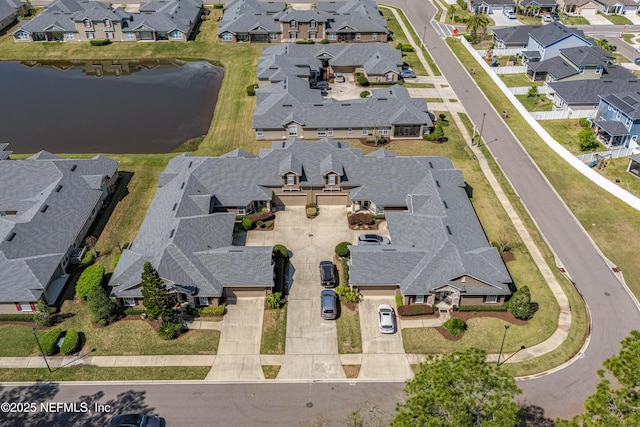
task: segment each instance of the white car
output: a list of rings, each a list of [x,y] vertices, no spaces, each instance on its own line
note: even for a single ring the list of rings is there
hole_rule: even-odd
[[[387,334],[391,334],[395,333],[396,329],[396,320],[395,313],[393,309],[390,305],[386,304],[382,304],[378,306],[378,312],[379,332]]]
[[[508,18],[511,19],[517,19],[517,17],[516,13],[512,11],[509,11],[505,13]]]
[[[335,82],[338,83],[344,83],[346,81],[344,75],[341,73],[336,73],[335,76]]]

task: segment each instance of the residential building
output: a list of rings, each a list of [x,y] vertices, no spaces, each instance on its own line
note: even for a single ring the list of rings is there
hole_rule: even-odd
[[[383,148],[365,156],[347,143],[325,138],[315,142],[292,139],[274,142],[256,156],[238,149],[219,157],[195,157],[185,154],[172,159],[158,181],[158,188],[138,234],[130,249],[124,251],[110,282],[113,287],[112,294],[126,305],[139,304],[141,299],[140,282],[144,261],[150,261],[173,293],[192,305],[218,304],[220,297],[231,297],[263,295],[273,284],[272,248],[233,245],[235,215],[304,205],[313,202],[321,206],[342,206],[353,211],[366,210],[376,214],[386,214],[391,236],[391,245],[362,247],[351,246],[350,283],[365,292],[394,293],[399,288],[407,304],[419,302],[434,303],[444,300],[457,305],[502,303],[511,293],[512,280],[497,250],[489,244],[467,195],[468,188],[460,171],[455,169],[449,159],[441,157],[402,157]]]
[[[0,274],[0,313],[31,312],[40,297],[50,304],[55,303],[68,278],[68,267],[71,261],[72,252],[82,244],[89,229],[99,212],[118,176],[117,162],[101,155],[90,159],[63,159],[44,151],[23,160],[10,160],[5,144],[0,144]]]
[[[507,11],[516,11],[516,3],[512,0],[474,0],[469,3],[469,8],[473,13],[480,14],[501,14]]]
[[[18,0],[0,0],[0,34],[5,29],[17,21],[19,15],[21,11],[25,9],[25,3]]]
[[[530,32],[526,49],[522,53],[524,62],[531,62],[542,61],[560,55],[560,50],[565,48],[594,46],[593,44],[584,34],[582,30],[567,27],[558,22],[553,22],[535,29]]]
[[[331,42],[362,42],[375,41],[386,42],[389,38],[389,32],[386,27],[386,21],[379,14],[375,0],[357,0],[318,2],[315,8],[307,9],[286,8],[286,2],[264,2],[256,0],[233,0],[225,6],[224,13],[219,26],[218,35],[221,41],[230,42],[286,42],[300,40],[320,40],[325,39]]]
[[[640,91],[640,81],[631,72],[620,66],[610,66],[605,69],[605,76],[598,80],[576,80],[562,81],[547,83],[551,90],[549,94],[553,99],[554,106],[554,110],[593,110],[598,107],[600,100],[600,95],[606,95],[614,93],[619,93],[626,90],[633,91]]]
[[[634,91],[627,89],[622,92],[604,95],[604,94],[599,95],[600,101],[595,118],[590,120],[592,127],[596,132],[600,141],[609,148],[616,147],[635,148],[639,147],[637,142],[640,132],[640,91]]]
[[[605,68],[610,65],[613,56],[604,50],[596,46],[582,46],[578,47],[564,48],[559,50],[559,55],[540,61],[526,63],[527,71],[527,75],[532,81],[542,80],[549,82],[572,80],[592,80],[599,79],[603,76]]]
[[[522,25],[517,26],[493,29],[494,40],[496,49],[523,48],[527,47],[529,40],[529,33],[541,26]]]
[[[556,0],[522,0],[518,2],[518,7],[521,12],[525,14],[530,13],[534,13],[538,15],[542,12],[555,12],[558,7]]]
[[[609,15],[613,15],[636,14],[638,11],[638,5],[637,1],[631,0],[594,0],[598,7],[599,13]]]
[[[599,9],[599,4],[594,1],[596,0],[560,0],[560,10],[564,13],[571,16],[581,15],[582,16],[591,16],[597,14]]]
[[[257,97],[252,126],[256,131],[256,138],[270,140],[294,137],[312,139],[327,137],[346,138],[389,139],[420,138],[434,129],[434,118],[423,99],[411,98],[407,89],[399,85],[389,86],[383,89],[370,89],[370,97],[345,100],[339,100],[323,96],[321,91],[310,88],[308,79],[312,76],[326,76],[328,72],[362,72],[372,81],[396,81],[402,61],[401,53],[384,43],[348,45],[307,45],[287,44],[265,48],[258,64],[257,73],[261,87],[256,92]]]
[[[114,42],[155,41],[167,40],[176,41],[187,41],[200,19],[203,9],[202,0],[155,0],[141,4],[138,12],[130,13],[121,8],[112,9],[110,4],[97,1],[81,0],[55,0],[41,13],[30,20],[21,21],[19,29],[13,32],[15,42],[76,42],[107,39]]]

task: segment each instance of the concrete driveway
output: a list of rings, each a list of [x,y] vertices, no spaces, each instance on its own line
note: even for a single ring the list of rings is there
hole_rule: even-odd
[[[360,323],[363,349],[362,362],[358,378],[363,379],[386,379],[405,380],[411,378],[412,372],[403,346],[402,337],[399,327],[395,334],[383,334],[378,330],[377,307],[381,304],[388,304],[395,308],[394,297],[386,296],[366,296],[359,304]]]
[[[346,378],[339,358],[337,344],[337,331],[335,322],[324,320],[320,317],[320,292],[319,261],[332,259],[336,245],[343,241],[355,242],[358,233],[347,228],[346,207],[320,206],[318,218],[307,219],[304,207],[289,207],[284,211],[278,212],[274,230],[269,232],[250,232],[247,236],[247,245],[263,245],[284,244],[292,253],[291,262],[293,271],[288,301],[286,348],[278,379],[325,379]]]
[[[582,15],[584,18],[588,20],[591,25],[613,25],[612,22],[600,14],[595,14],[593,15],[590,14],[586,15]]]
[[[495,27],[513,27],[523,25],[518,19],[511,19],[503,13],[494,13],[489,16],[495,23]]]

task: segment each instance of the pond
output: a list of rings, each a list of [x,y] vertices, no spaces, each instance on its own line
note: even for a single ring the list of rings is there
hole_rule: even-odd
[[[175,60],[101,60],[97,61],[42,61],[0,62],[0,142],[9,142],[9,149],[16,153],[33,153],[44,150],[56,153],[170,153],[187,140],[206,135],[209,129],[223,76],[223,69],[206,62],[183,62]]]

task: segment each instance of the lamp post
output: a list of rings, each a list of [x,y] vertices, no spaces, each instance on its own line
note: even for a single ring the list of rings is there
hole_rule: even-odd
[[[426,32],[427,27],[425,26],[423,30],[423,33],[422,40],[423,46],[425,44]]]
[[[483,128],[484,126],[486,115],[486,113],[483,113],[483,116],[480,129],[479,136],[480,140],[478,144],[479,145],[482,139]]]
[[[498,366],[500,366],[500,360],[503,349],[504,344],[506,337],[507,332],[509,328],[509,325],[507,324],[504,325],[505,330],[503,336],[502,343],[501,345],[497,363]]]
[[[53,372],[52,371],[49,365],[38,338],[34,328],[32,326],[32,332],[34,336],[40,351],[42,355],[49,373]]]
[[[526,348],[523,344],[519,349],[504,360],[500,363],[497,365],[499,366],[505,363],[511,358],[517,354],[517,353]]]

